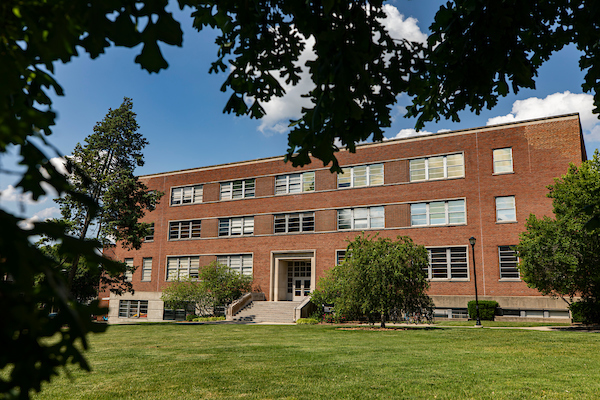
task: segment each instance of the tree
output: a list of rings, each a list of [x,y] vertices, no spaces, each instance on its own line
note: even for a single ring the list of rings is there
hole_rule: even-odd
[[[124,248],[139,249],[145,236],[150,233],[150,224],[137,221],[144,216],[146,210],[152,211],[163,194],[148,189],[134,174],[135,167],[144,165],[142,150],[148,143],[139,131],[131,99],[125,98],[120,107],[114,110],[110,109],[105,118],[94,126],[93,133],[85,139],[85,145],[77,144],[72,155],[68,157],[68,162],[72,164],[74,173],[69,177],[77,195],[67,194],[55,201],[60,205],[63,220],[70,222],[71,234],[84,240],[92,231],[103,247],[115,246],[115,242],[120,242]],[[127,287],[122,273],[120,279],[102,274],[103,283],[113,287],[117,284]],[[79,270],[79,257],[76,255],[69,270],[69,284],[72,288],[75,277]],[[83,204],[78,200],[82,196],[86,196],[94,200],[94,206]]]
[[[526,223],[526,231],[521,234],[519,245],[515,246],[520,258],[519,269],[523,280],[531,287],[538,289],[542,294],[561,297],[571,304],[576,296],[580,296],[583,302],[600,306],[600,234],[600,228],[583,229],[589,218],[584,209],[590,208],[597,214],[600,210],[600,198],[596,194],[600,189],[600,155],[597,150],[592,159],[584,162],[579,167],[571,165],[566,175],[558,179],[549,188],[548,197],[552,198],[555,218],[530,216]],[[599,319],[592,322],[599,323]]]
[[[428,320],[432,319],[433,303],[425,293],[429,286],[425,270],[429,263],[427,250],[422,246],[414,244],[409,237],[398,237],[396,241],[385,238],[374,238],[362,235],[357,237],[348,244],[345,261],[330,270],[326,276],[319,281],[319,288],[313,294],[311,301],[319,306],[325,303],[333,303],[336,313],[355,316],[367,316],[371,320],[374,314],[380,320],[382,329],[387,320],[399,320],[404,315],[419,315]]]
[[[216,262],[212,263],[202,268],[197,279],[189,277],[185,280],[174,282],[163,290],[161,298],[165,303],[165,308],[191,310],[197,315],[216,315],[221,307],[228,305],[245,293],[251,291],[252,280],[250,276],[243,275],[232,269]]]
[[[534,88],[538,69],[556,52],[572,43],[583,53],[579,61],[580,69],[587,70],[582,87],[585,92],[594,92],[594,113],[600,112],[600,34],[596,23],[600,16],[600,8],[594,3],[583,0],[528,1],[514,0],[454,0],[441,7],[436,14],[434,23],[430,27],[431,33],[425,46],[415,48],[422,53],[415,55],[414,67],[411,73],[408,95],[413,95],[413,105],[407,108],[407,117],[417,117],[416,129],[422,128],[425,122],[442,118],[459,121],[458,112],[467,108],[478,113],[485,108],[490,109],[496,105],[499,97],[507,95],[511,89],[515,94],[522,88]]]
[[[224,111],[258,118],[264,113],[260,104],[284,93],[277,76],[295,84],[299,78],[298,56],[303,46],[303,37],[314,36],[316,59],[308,64],[315,87],[308,95],[313,103],[292,126],[289,136],[288,159],[295,165],[306,165],[311,154],[338,171],[336,137],[352,151],[356,143],[373,135],[374,140],[382,139],[382,128],[390,125],[390,108],[403,91],[416,97],[407,115],[418,117],[417,126],[440,117],[458,119],[457,112],[469,106],[475,111],[494,106],[497,97],[508,93],[508,80],[515,92],[520,87],[532,87],[537,68],[555,51],[572,42],[585,52],[580,67],[588,70],[583,89],[594,92],[596,108],[600,104],[598,90],[600,71],[597,22],[600,11],[594,3],[581,1],[455,0],[439,10],[427,46],[391,39],[381,23],[383,0],[301,2],[294,0],[239,2],[235,0],[178,0],[179,7],[191,6],[194,26],[200,30],[206,27],[219,29],[217,59],[210,72],[224,71],[228,62],[232,65],[222,89],[234,91]],[[24,171],[16,173],[16,186],[39,200],[50,186],[62,194],[70,194],[92,207],[94,201],[77,195],[42,150],[56,120],[48,90],[63,96],[62,87],[52,76],[55,63],[67,63],[82,50],[95,59],[110,46],[142,47],[134,61],[151,73],[168,67],[158,44],[182,45],[182,32],[179,24],[165,8],[168,1],[4,0],[0,6],[0,154],[17,145]],[[61,244],[60,256],[80,254],[117,272],[122,266],[96,257],[97,241],[72,239],[60,224],[42,222],[29,231],[19,228],[19,218],[0,210],[0,275],[2,282],[0,313],[19,308],[19,314],[0,315],[4,324],[0,344],[18,354],[29,351],[29,343],[11,341],[20,332],[51,335],[68,325],[70,340],[85,340],[89,310],[73,311],[69,298],[63,296],[60,276],[55,270],[57,260],[33,248],[29,240],[43,234]],[[0,380],[2,394],[14,389],[23,398],[70,359],[87,366],[78,349],[67,344],[65,348],[78,357],[48,359],[36,367],[36,358],[0,357],[0,370],[16,365],[9,380]],[[41,317],[39,304],[50,304],[60,298],[65,318],[60,326]],[[35,296],[31,297],[32,276],[47,275]],[[38,321],[26,320],[25,315],[39,316]],[[243,99],[253,99],[249,106]]]

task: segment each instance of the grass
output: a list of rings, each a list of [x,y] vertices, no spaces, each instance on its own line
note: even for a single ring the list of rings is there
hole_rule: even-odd
[[[89,337],[92,348],[87,354],[94,370],[90,373],[72,371],[72,380],[62,375],[46,385],[34,399],[293,399],[568,399],[596,399],[600,389],[600,337],[597,333],[564,331],[556,332],[439,327],[381,331],[345,330],[323,325],[282,326],[205,324],[197,325],[144,325],[111,326],[106,333]]]

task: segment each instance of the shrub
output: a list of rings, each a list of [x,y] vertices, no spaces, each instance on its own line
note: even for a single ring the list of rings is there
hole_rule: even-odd
[[[296,324],[300,325],[303,324],[318,324],[319,322],[317,319],[313,318],[299,318],[296,322]]]
[[[196,317],[196,315],[192,314],[187,314],[186,317],[186,321],[193,321]]]
[[[226,317],[222,316],[213,316],[211,317],[196,317],[191,321],[196,322],[210,322],[221,321],[226,320]]]
[[[498,302],[491,300],[478,300],[479,308],[479,314],[481,320],[488,320],[493,321],[494,319],[496,309],[498,306]],[[476,302],[473,300],[468,302],[468,311],[470,319],[476,319]]]
[[[600,324],[600,304],[593,300],[588,299],[572,303],[569,308],[570,308],[572,315],[573,322],[580,322],[584,324]]]

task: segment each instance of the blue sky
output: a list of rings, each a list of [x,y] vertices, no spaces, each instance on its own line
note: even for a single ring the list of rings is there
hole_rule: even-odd
[[[49,141],[64,154],[69,154],[75,145],[91,133],[95,123],[103,118],[109,109],[118,107],[125,96],[132,98],[142,134],[151,142],[145,151],[146,165],[135,172],[141,175],[285,154],[287,146],[285,127],[290,119],[298,117],[302,101],[298,95],[309,89],[308,82],[303,82],[284,98],[267,105],[268,116],[260,121],[221,113],[230,94],[219,91],[226,74],[208,74],[210,62],[216,59],[215,33],[210,31],[197,32],[191,27],[190,10],[179,11],[173,8],[184,28],[184,47],[161,46],[170,68],[157,74],[149,74],[133,62],[140,49],[111,48],[96,60],[90,60],[87,55],[82,55],[66,65],[56,65],[55,77],[64,89],[65,97],[54,96],[54,109],[58,114],[57,124]],[[490,124],[575,112],[580,113],[589,158],[600,145],[600,120],[591,114],[592,96],[582,92],[583,72],[578,69],[579,52],[573,47],[568,47],[555,55],[539,72],[536,90],[524,90],[501,99],[497,107],[477,115],[466,111],[461,114],[461,122],[442,121],[425,125],[424,133],[483,126]],[[399,0],[388,2],[386,26],[395,36],[424,41],[436,10],[446,1],[428,0]],[[35,204],[26,196],[21,196],[12,186],[17,182],[14,176],[0,175],[0,207],[37,220],[59,216],[58,209],[50,197]],[[411,100],[403,94],[394,110],[394,123],[385,131],[388,138],[414,135],[414,120],[403,118],[404,110]],[[2,162],[9,169],[16,159],[4,156]]]

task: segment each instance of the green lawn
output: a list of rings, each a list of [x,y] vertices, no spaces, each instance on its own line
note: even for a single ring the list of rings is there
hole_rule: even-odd
[[[445,327],[379,331],[340,330],[335,327],[319,325],[286,326],[209,324],[201,325],[146,325],[110,326],[107,333],[89,337],[92,347],[87,355],[93,367],[92,373],[73,371],[71,379],[61,376],[45,386],[35,399],[354,399],[596,399],[600,390],[600,335],[592,332],[553,332]]]

